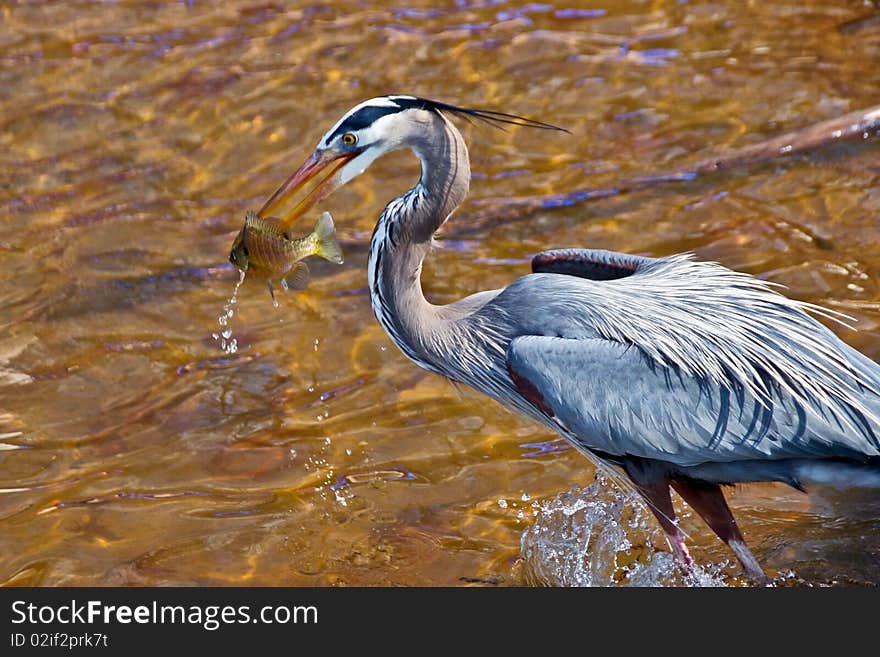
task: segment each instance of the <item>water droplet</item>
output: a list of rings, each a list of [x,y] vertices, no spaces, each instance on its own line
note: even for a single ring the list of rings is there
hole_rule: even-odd
[[[237,296],[239,289],[245,278],[245,271],[240,271],[239,279],[234,288],[232,295],[223,307],[223,311],[218,318],[218,324],[222,329],[219,334],[215,332],[211,334],[215,341],[220,341],[220,347],[226,354],[235,354],[238,350],[237,339],[232,338],[232,330],[228,327],[230,323],[230,319],[234,316],[234,310],[232,306],[237,303]]]
[[[508,504],[506,500],[504,499],[499,499],[498,502],[498,506],[504,509],[508,508]]]

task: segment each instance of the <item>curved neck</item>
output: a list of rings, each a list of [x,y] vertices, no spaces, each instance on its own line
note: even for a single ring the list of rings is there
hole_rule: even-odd
[[[417,185],[388,204],[380,217],[372,238],[368,270],[370,292],[375,315],[391,338],[410,358],[431,369],[429,363],[432,331],[441,319],[439,309],[424,298],[420,278],[423,261],[430,249],[434,234],[466,196],[469,187],[470,169],[467,150],[459,131],[440,114],[432,114],[431,121],[404,145],[412,148],[422,162],[422,176]]]
[[[470,168],[468,152],[463,139],[456,127],[443,116],[438,115],[431,129],[412,144],[412,149],[421,161],[422,169],[420,183],[410,192],[419,194],[421,200],[405,219],[406,225],[412,229],[412,238],[414,242],[430,241],[434,234],[464,200],[469,190],[470,178]]]

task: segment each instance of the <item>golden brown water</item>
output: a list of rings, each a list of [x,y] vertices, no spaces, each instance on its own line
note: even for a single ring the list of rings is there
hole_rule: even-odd
[[[521,561],[520,536],[535,519],[533,503],[552,505],[573,485],[588,486],[594,470],[544,429],[414,366],[396,350],[373,319],[365,286],[366,251],[349,248],[344,267],[313,261],[314,279],[306,293],[284,294],[276,312],[261,282],[245,281],[229,325],[239,349],[227,355],[212,336],[238,277],[225,258],[245,210],[256,208],[348,107],[375,94],[409,93],[533,116],[570,128],[572,135],[463,126],[475,174],[467,214],[481,201],[606,186],[621,178],[647,174],[880,101],[880,38],[876,29],[841,34],[835,26],[866,12],[863,3],[624,2],[539,4],[479,2],[415,3],[393,12],[378,2],[293,3],[235,2],[43,2],[0,5],[0,272],[0,582],[34,585],[230,584],[260,585],[525,583],[537,578]],[[659,255],[686,250],[788,285],[791,294],[856,316],[860,331],[842,336],[875,359],[880,357],[880,153],[876,139],[695,181],[542,212],[528,221],[491,228],[452,242],[426,265],[425,290],[437,302],[506,283],[528,270],[528,255],[548,247],[587,246]],[[811,499],[779,485],[743,486],[730,499],[758,559],[797,583],[880,583],[880,523],[855,494]],[[343,238],[365,241],[384,202],[413,184],[419,169],[412,156],[387,157],[328,203]],[[684,519],[698,561],[721,565],[731,554],[696,518]],[[737,568],[728,566],[719,577],[731,584]],[[552,573],[536,581],[568,582]]]

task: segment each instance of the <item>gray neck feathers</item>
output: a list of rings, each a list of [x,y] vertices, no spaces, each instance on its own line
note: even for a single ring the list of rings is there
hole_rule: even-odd
[[[419,183],[405,194],[391,201],[382,213],[372,240],[369,267],[369,285],[374,313],[384,329],[405,354],[424,367],[436,371],[425,358],[430,359],[432,334],[441,320],[439,309],[424,298],[420,280],[422,263],[429,251],[434,233],[464,199],[469,189],[470,173],[468,153],[461,135],[452,124],[439,114],[431,113],[428,121],[405,145],[411,147],[422,162],[422,174]]]
[[[433,235],[464,200],[468,192],[470,180],[470,168],[468,152],[460,133],[454,125],[441,115],[433,114],[431,129],[424,132],[411,147],[422,162],[422,176],[419,184],[423,201],[407,222],[411,228],[413,242],[430,241]]]

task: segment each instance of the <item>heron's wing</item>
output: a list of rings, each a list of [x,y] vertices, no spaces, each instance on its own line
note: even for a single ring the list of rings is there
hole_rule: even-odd
[[[794,399],[781,395],[769,407],[741,389],[731,389],[656,363],[637,348],[601,338],[575,339],[526,335],[512,340],[507,352],[507,366],[516,387],[533,406],[560,425],[564,432],[590,449],[618,456],[629,455],[668,461],[684,467],[709,462],[806,457],[854,456],[879,453],[876,436],[845,430],[838,422],[807,413]]]
[[[833,318],[833,312],[780,295],[766,282],[713,263],[696,261],[686,254],[661,258],[645,258],[601,251],[552,251],[535,256],[536,273],[517,279],[480,312],[498,325],[513,324],[518,335],[554,336],[575,339],[598,339],[638,349],[655,366],[678,372],[684,377],[757,398],[766,407],[775,395],[792,400],[815,416],[830,413],[837,422],[876,441],[872,427],[880,427],[880,367],[851,348],[807,313]],[[487,317],[493,310],[498,318]]]

